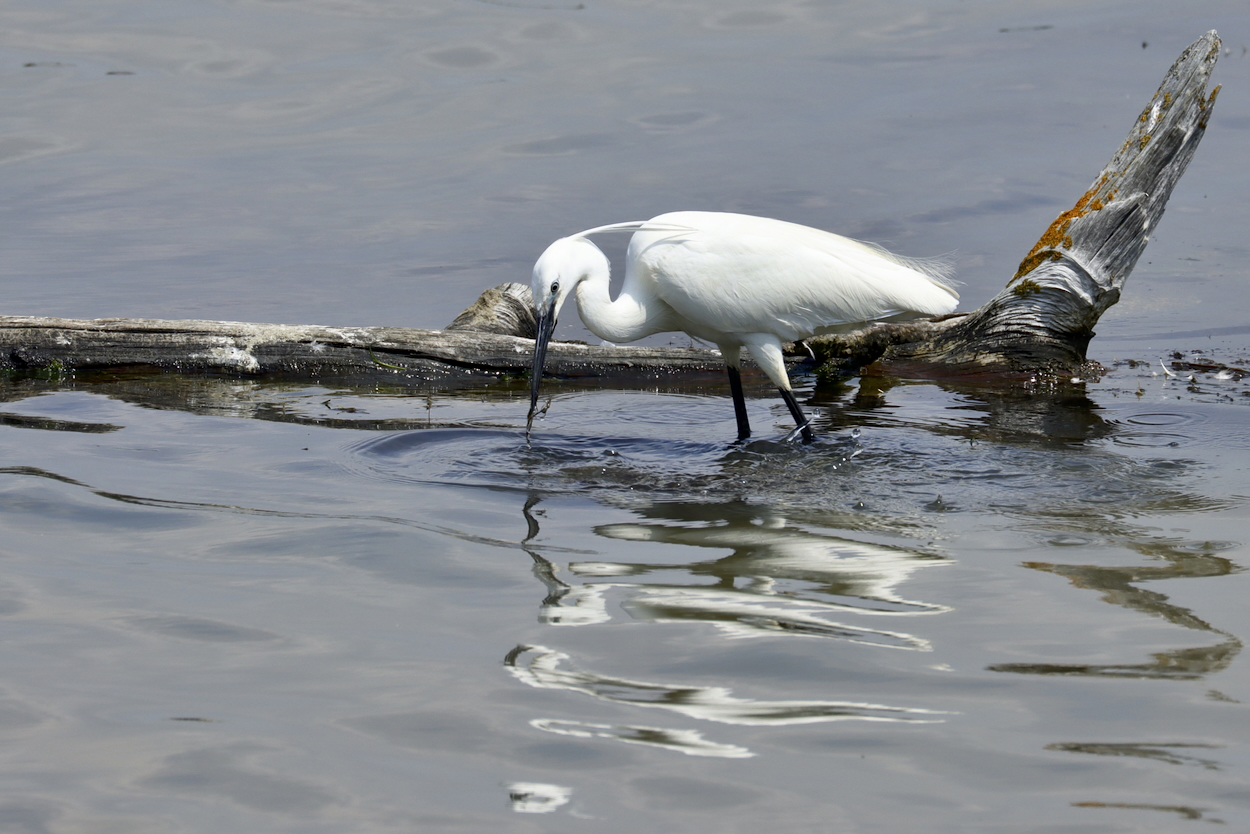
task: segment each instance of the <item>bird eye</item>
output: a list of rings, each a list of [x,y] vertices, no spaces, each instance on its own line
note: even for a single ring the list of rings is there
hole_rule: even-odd
[[[550,292],[553,295],[557,295],[559,291],[559,286],[560,286],[558,281],[554,281],[551,285]]]

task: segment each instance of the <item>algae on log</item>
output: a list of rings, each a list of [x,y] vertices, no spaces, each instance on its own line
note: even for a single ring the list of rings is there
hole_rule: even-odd
[[[978,310],[939,319],[871,325],[853,333],[816,337],[806,342],[826,374],[852,373],[880,359],[896,374],[921,376],[1051,371],[1084,375],[1088,345],[1100,315],[1113,305],[1203,135],[1218,89],[1207,95],[1206,82],[1219,56],[1220,40],[1212,30],[1183,52],[1113,158],[1073,208],[1060,215],[1026,256],[1005,289]],[[490,289],[444,331],[378,327],[336,327],[134,319],[73,320],[14,316],[0,317],[0,369],[56,374],[96,370],[131,372],[165,371],[403,384],[452,384],[529,371],[534,323],[528,286],[509,284]],[[723,366],[716,350],[592,345],[552,341],[547,357],[547,371],[554,375],[648,380],[717,371]],[[792,361],[808,355],[801,347],[789,346]]]

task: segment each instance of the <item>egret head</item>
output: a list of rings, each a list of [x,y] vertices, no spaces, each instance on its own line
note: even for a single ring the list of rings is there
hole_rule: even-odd
[[[580,235],[558,239],[548,247],[536,263],[533,271],[532,288],[537,324],[532,368],[531,405],[527,420],[527,435],[531,428],[536,408],[545,354],[556,324],[560,309],[579,284],[595,274],[607,275],[609,268],[606,256],[592,243]]]

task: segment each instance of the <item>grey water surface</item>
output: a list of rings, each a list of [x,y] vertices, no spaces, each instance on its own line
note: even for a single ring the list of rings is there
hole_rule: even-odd
[[[13,381],[3,387],[0,617],[4,796],[0,821],[12,830],[575,830],[839,830],[1172,830],[1182,819],[1246,823],[1246,803],[1245,528],[1250,486],[1245,380],[1173,379],[1126,367],[1097,382],[1032,393],[871,379],[804,391],[820,412],[815,446],[783,444],[784,408],[753,398],[761,439],[734,447],[732,411],[722,396],[654,392],[559,391],[529,444],[522,435],[525,395],[514,386],[432,396],[213,380]]]
[[[1250,332],[1246,230],[1250,225],[1250,9],[1243,3],[518,2],[365,0],[15,3],[0,8],[0,268],[5,314],[177,318],[441,327],[488,285],[521,279],[550,239],[588,227],[691,207],[767,214],[877,241],[914,256],[956,252],[965,310],[996,293],[1040,233],[1089,186],[1182,48],[1213,27],[1224,37],[1216,115],[1156,235],[1089,350],[1107,373],[1073,380],[922,382],[869,375],[839,383],[796,380],[819,434],[814,446],[786,443],[786,409],[757,379],[747,393],[756,439],[738,446],[725,385],[706,380],[623,390],[551,381],[548,410],[525,441],[526,380],[438,390],[135,375],[3,377],[0,394],[0,831],[1134,832],[1250,828],[1250,676],[1243,656],[1250,543]],[[588,338],[570,308],[558,335]]]

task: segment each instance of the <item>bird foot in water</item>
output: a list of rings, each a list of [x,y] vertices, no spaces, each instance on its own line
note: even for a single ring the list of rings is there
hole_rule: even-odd
[[[807,419],[784,437],[783,442],[788,443],[792,442],[802,434],[803,444],[811,444],[814,440],[814,436],[810,428],[811,420]]]

